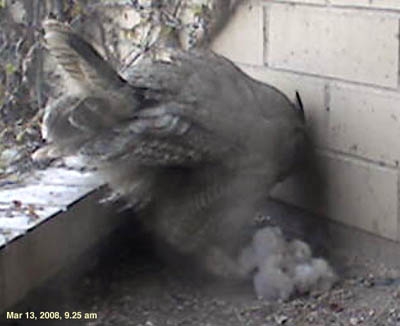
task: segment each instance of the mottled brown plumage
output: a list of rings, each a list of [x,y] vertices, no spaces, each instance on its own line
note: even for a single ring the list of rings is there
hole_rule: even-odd
[[[85,41],[67,26],[55,21],[44,22],[47,45],[51,53],[66,73],[68,90],[64,96],[47,107],[44,122],[49,152],[53,150],[61,155],[80,154],[91,164],[96,166],[109,184],[116,197],[123,197],[130,205],[142,208],[144,223],[156,234],[179,251],[200,256],[206,261],[213,261],[216,252],[235,256],[238,242],[244,228],[252,219],[257,203],[268,194],[271,187],[289,173],[301,153],[304,140],[304,128],[302,114],[281,92],[270,86],[251,79],[228,60],[209,51],[187,52],[171,49],[163,60],[146,60],[135,66],[127,67],[122,77]],[[227,274],[213,263],[209,268],[220,274]]]

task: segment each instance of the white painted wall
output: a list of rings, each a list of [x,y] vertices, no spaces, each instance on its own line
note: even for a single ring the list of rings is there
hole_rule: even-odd
[[[275,85],[287,94],[289,98],[294,99],[295,90],[299,90],[305,106],[308,123],[316,142],[320,163],[324,170],[326,180],[324,201],[317,206],[305,198],[303,187],[305,180],[297,177],[292,178],[277,188],[273,194],[286,201],[315,211],[330,218],[393,240],[400,240],[398,211],[399,203],[400,121],[399,54],[399,41],[400,1],[396,0],[254,0],[243,5],[224,31],[214,42],[213,49],[235,61],[248,73],[259,80]]]

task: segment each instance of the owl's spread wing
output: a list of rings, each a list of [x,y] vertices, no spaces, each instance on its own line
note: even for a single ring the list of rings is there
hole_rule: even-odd
[[[230,140],[223,140],[215,134],[216,130],[196,120],[189,112],[196,112],[196,103],[187,96],[179,97],[178,94],[185,83],[184,79],[193,73],[191,65],[179,66],[179,62],[174,65],[160,63],[152,66],[142,74],[144,81],[140,81],[140,75],[131,77],[133,84],[126,82],[96,51],[92,46],[73,31],[69,26],[53,20],[49,20],[44,23],[47,46],[67,75],[82,91],[76,94],[72,92],[48,107],[44,121],[48,134],[47,140],[57,145],[60,152],[67,154],[80,153],[96,161],[131,160],[133,164],[146,165],[190,165],[215,161],[231,149]]]
[[[169,113],[168,105],[159,105],[161,106],[141,111],[136,118],[126,124],[120,125],[112,129],[111,134],[107,132],[92,142],[90,146],[81,148],[85,154],[103,160],[113,160],[124,156],[142,165],[169,166],[179,165],[184,166],[189,166],[219,161],[229,153],[233,153],[234,149],[230,143],[215,135],[209,130],[178,114]]]
[[[66,154],[79,153],[98,161],[110,161],[124,159],[140,165],[192,165],[215,161],[233,149],[228,140],[223,140],[211,131],[191,120],[186,116],[179,113],[186,108],[180,108],[181,104],[174,103],[164,104],[140,110],[129,119],[121,120],[116,119],[108,103],[101,99],[91,97],[82,99],[67,96],[53,103],[45,117],[44,123],[47,128],[47,139],[49,143],[55,143],[60,150]]]

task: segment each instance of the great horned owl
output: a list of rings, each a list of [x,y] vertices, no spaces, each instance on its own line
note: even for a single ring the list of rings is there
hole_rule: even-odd
[[[126,69],[124,75],[118,74],[95,50],[92,46],[68,26],[53,20],[44,22],[46,46],[66,73],[67,93],[47,107],[44,121],[47,145],[42,151],[59,155],[80,154],[103,175],[116,197],[122,197],[141,212],[143,222],[151,231],[180,252],[193,255],[204,261],[218,260],[222,257],[234,257],[237,253],[237,245],[244,228],[252,220],[257,203],[266,196],[273,185],[290,173],[302,151],[305,138],[303,113],[275,88],[252,79],[227,59],[206,50],[187,52],[171,49],[167,58],[147,60]],[[215,266],[208,266],[213,272],[224,274]]]

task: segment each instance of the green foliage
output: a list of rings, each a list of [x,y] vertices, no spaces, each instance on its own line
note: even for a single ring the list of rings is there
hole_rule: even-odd
[[[201,17],[203,15],[207,8],[204,4],[200,4],[198,5],[194,5],[192,8],[192,12],[194,16],[199,16]]]
[[[84,10],[83,6],[78,2],[75,2],[73,5],[70,13],[72,17],[75,17],[80,15],[83,14]]]
[[[17,69],[14,64],[10,63],[7,63],[5,67],[5,70],[7,75],[11,75],[16,72]]]
[[[162,25],[161,29],[160,34],[161,37],[165,37],[170,35],[174,32],[174,28],[171,26]]]

